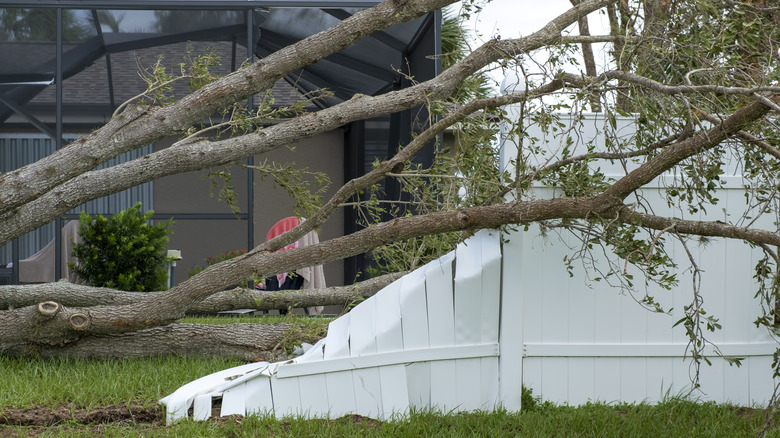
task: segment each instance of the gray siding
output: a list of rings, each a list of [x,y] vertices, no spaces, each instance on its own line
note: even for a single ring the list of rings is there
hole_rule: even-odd
[[[54,142],[51,138],[37,134],[0,134],[0,172],[8,172],[34,162],[54,152],[55,148]],[[114,214],[131,206],[138,202],[143,203],[143,210],[153,209],[153,181],[112,195],[93,200],[68,212],[70,214],[79,214],[82,210],[92,215],[101,214]],[[19,238],[19,246],[20,258],[24,259],[34,254],[54,238],[54,224],[51,223]],[[151,146],[146,146],[137,150],[125,153],[99,167],[103,168],[138,158],[153,151]],[[12,247],[10,243],[0,248],[0,264],[6,264],[12,261]],[[77,136],[65,135],[65,141],[72,140]]]

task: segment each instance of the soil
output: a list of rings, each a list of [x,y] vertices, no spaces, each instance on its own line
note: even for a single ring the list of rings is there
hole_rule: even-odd
[[[93,436],[104,436],[104,430],[106,424],[125,425],[143,430],[165,428],[163,408],[159,405],[120,404],[86,408],[72,403],[56,407],[44,406],[25,408],[0,408],[0,438],[16,437],[20,431],[14,427],[25,427],[25,436],[34,436],[45,433],[49,427],[63,425]],[[357,415],[348,415],[338,419],[326,420],[310,420],[315,421],[345,422],[363,426],[370,429],[381,427],[382,422],[374,419]],[[240,423],[244,417],[238,415],[220,417],[220,400],[215,400],[210,421],[217,424]]]
[[[105,435],[101,432],[105,424],[113,424],[144,425],[152,427],[162,427],[164,423],[162,408],[158,405],[143,406],[136,404],[128,404],[112,405],[89,408],[82,407],[74,404],[70,404],[55,407],[47,406],[40,406],[25,408],[0,408],[0,437],[17,437],[18,430],[3,426],[26,426],[25,432],[26,436],[34,436],[45,432],[48,427],[66,424],[75,428],[82,432],[90,431],[89,435],[100,436]]]
[[[57,407],[42,406],[27,408],[3,408],[0,412],[0,425],[19,426],[51,426],[64,423],[75,423],[88,424],[121,422],[148,423],[163,422],[161,406],[155,405],[146,407],[135,404],[121,404],[89,408],[85,408],[74,405],[65,405]]]

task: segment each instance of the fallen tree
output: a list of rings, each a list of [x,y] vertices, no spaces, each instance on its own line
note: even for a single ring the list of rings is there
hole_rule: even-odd
[[[236,307],[259,309],[341,303],[366,296],[376,289],[370,285],[327,290],[305,295],[222,290],[240,279],[288,271],[353,256],[413,238],[551,221],[584,235],[606,236],[598,232],[630,225],[655,236],[673,231],[678,239],[688,235],[742,239],[764,248],[769,257],[764,294],[772,300],[776,297],[778,255],[772,248],[780,245],[776,230],[753,228],[750,222],[697,222],[652,214],[654,207],[633,196],[644,185],[663,174],[675,171],[697,179],[698,184],[670,188],[670,204],[707,205],[724,150],[735,151],[744,162],[756,197],[754,209],[738,212],[741,219],[759,213],[768,214],[778,197],[775,176],[780,167],[776,115],[780,108],[776,52],[771,51],[776,11],[739,3],[739,11],[754,16],[758,36],[734,48],[727,39],[715,41],[712,53],[700,53],[696,45],[716,31],[718,21],[737,20],[727,12],[710,19],[691,2],[673,10],[659,1],[657,15],[667,17],[663,24],[642,28],[639,7],[614,14],[613,0],[582,1],[535,33],[516,39],[491,39],[429,81],[377,96],[357,96],[338,105],[227,138],[213,138],[188,130],[207,116],[272,86],[282,75],[327,56],[370,33],[449,4],[454,0],[390,0],[352,16],[328,31],[313,36],[213,82],[171,105],[127,104],[104,127],[37,163],[0,175],[0,244],[45,224],[81,203],[171,174],[206,168],[264,153],[351,122],[428,104],[442,115],[391,158],[377,164],[373,170],[349,182],[298,227],[235,258],[211,266],[168,291],[139,296],[63,283],[22,287],[0,286],[0,345],[0,354],[115,356],[118,349],[143,354],[203,354],[209,350],[246,359],[280,340],[286,328],[268,326],[248,334],[244,326],[216,329],[202,348],[162,343],[143,352],[137,344],[154,344],[153,339],[197,339],[203,328],[174,324],[186,314]],[[560,156],[537,163],[530,159],[538,150],[531,139],[508,176],[498,171],[485,197],[454,197],[448,205],[438,193],[434,210],[375,223],[355,233],[311,246],[276,252],[322,224],[354,196],[386,178],[410,179],[426,169],[410,168],[409,161],[419,149],[450,127],[476,124],[495,135],[490,119],[474,115],[509,104],[524,104],[539,123],[556,126],[550,106],[578,113],[577,101],[594,102],[594,96],[609,119],[628,110],[638,114],[646,130],[629,142],[616,142],[612,150]],[[541,48],[566,55],[574,44],[608,42],[620,48],[618,68],[598,74],[565,73],[557,63],[566,56],[550,57],[542,73],[526,74],[522,89],[499,97],[473,96],[456,106],[440,105],[464,81],[496,61],[521,63]],[[616,22],[611,35],[568,37],[565,29],[604,6]],[[181,139],[168,148],[126,163],[95,171],[95,166],[120,153],[177,134]],[[644,256],[625,261],[645,267],[662,263],[663,243],[644,243],[624,234],[621,241],[600,240],[604,248],[623,243]],[[587,169],[587,164],[602,161],[636,160],[636,167],[612,182]],[[565,196],[535,200],[528,189],[536,182],[567,187]],[[476,159],[459,168],[450,167],[448,177],[496,166]],[[655,65],[643,65],[636,52],[654,52],[669,71],[658,72]],[[679,66],[675,57],[662,58],[669,47],[690,51],[690,62]],[[701,22],[701,34],[681,34],[677,28],[685,18]],[[468,157],[470,146],[489,154],[489,141],[465,142],[458,153]],[[723,63],[704,81],[691,78],[716,61]],[[576,103],[550,105],[544,100],[564,94]],[[732,2],[713,2],[714,11],[727,11]],[[761,71],[760,75],[737,76],[737,68]],[[732,54],[748,46],[753,58]],[[241,338],[216,351],[207,347]],[[514,192],[515,199],[504,203],[504,196]],[[523,133],[523,120],[513,129]],[[725,76],[733,85],[719,85]],[[766,320],[773,325],[773,309]]]
[[[185,315],[205,315],[237,309],[271,310],[329,305],[348,306],[361,301],[372,296],[382,288],[401,277],[404,272],[382,275],[350,286],[335,286],[316,290],[266,291],[238,287],[213,293],[185,310]],[[53,301],[67,307],[114,306],[140,303],[166,292],[130,292],[107,288],[100,288],[75,284],[64,281],[37,285],[21,285],[5,287],[0,298],[0,309],[7,310],[35,305],[44,301]]]

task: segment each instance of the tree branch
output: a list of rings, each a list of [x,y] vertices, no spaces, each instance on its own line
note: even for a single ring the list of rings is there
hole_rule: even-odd
[[[380,276],[349,286],[328,287],[324,289],[300,291],[263,291],[238,288],[218,292],[192,305],[184,312],[189,315],[210,314],[222,311],[249,308],[259,310],[276,310],[294,307],[308,307],[324,305],[344,305],[372,296],[381,289],[402,276],[403,272]],[[116,306],[138,303],[165,292],[156,292],[146,293],[122,291],[106,288],[98,288],[61,281],[56,283],[25,285],[0,286],[0,309],[11,309],[36,305],[41,302],[52,301],[68,307]]]
[[[755,96],[759,93],[771,93],[775,94],[780,93],[780,87],[774,86],[763,86],[746,88],[744,87],[731,87],[712,85],[681,85],[675,86],[667,85],[643,76],[624,71],[617,70],[614,70],[603,73],[600,77],[604,79],[615,79],[636,84],[667,95],[698,93],[712,93],[717,94],[746,96],[756,98],[760,97],[766,99],[764,96]],[[765,100],[764,103],[769,106],[774,105],[770,100],[768,104]]]
[[[691,133],[685,133],[679,134],[675,133],[659,141],[640,150],[621,153],[598,152],[588,153],[570,157],[550,164],[537,170],[531,178],[531,180],[537,179],[539,175],[553,171],[567,165],[582,161],[594,159],[617,160],[647,155],[653,151],[664,147],[670,144],[674,141],[686,138]]]
[[[762,149],[780,161],[780,151],[767,142],[756,136],[745,131],[741,130],[735,134],[744,140],[757,145]],[[697,115],[714,124],[721,123],[722,119],[698,110]]]
[[[672,168],[676,164],[687,158],[714,147],[730,136],[734,135],[752,123],[766,115],[770,108],[761,102],[754,101],[741,108],[709,130],[694,135],[671,145],[666,149],[617,181],[599,196],[610,197],[616,200],[622,200],[631,193],[648,183],[658,176]]]
[[[179,133],[235,102],[269,89],[286,74],[316,62],[353,44],[367,35],[395,24],[411,20],[454,2],[456,0],[420,0],[409,2],[387,0],[374,7],[356,13],[326,30],[277,51],[262,59],[247,65],[215,82],[209,84],[169,106],[163,107],[133,106],[94,133],[38,162],[0,176],[0,185],[10,190],[0,190],[0,213],[9,211],[35,199],[68,180],[122,153]]]
[[[433,79],[405,89],[376,96],[357,96],[336,106],[261,130],[255,133],[220,141],[201,140],[189,143],[184,147],[172,147],[108,169],[88,172],[57,186],[45,195],[26,197],[26,204],[9,200],[7,206],[19,207],[5,216],[0,224],[0,245],[39,227],[68,210],[89,200],[94,199],[168,175],[205,168],[238,160],[251,155],[260,154],[341,126],[352,121],[396,112],[448,96],[462,80],[492,62],[505,56],[513,56],[559,42],[563,30],[580,17],[607,4],[611,0],[593,0],[584,2],[553,20],[541,30],[526,37],[515,40],[490,41]],[[155,120],[147,120],[151,126],[133,134],[144,138],[143,145],[155,140],[144,137],[144,132],[151,130],[158,132],[157,124],[170,124],[169,117],[160,118],[158,112],[171,107],[153,111],[158,115]],[[209,100],[218,98],[201,90],[181,100],[196,108],[191,96]],[[232,84],[231,86],[250,87],[251,84]],[[266,58],[258,64],[269,62]],[[7,205],[0,198],[0,205]]]
[[[618,219],[623,223],[640,225],[644,227],[660,230],[672,229],[678,233],[684,234],[727,238],[747,241],[755,243],[776,246],[780,245],[780,235],[766,230],[738,227],[720,221],[695,221],[664,217],[644,213],[640,213],[626,207],[619,210]]]
[[[31,352],[31,344],[19,344],[11,343],[4,339],[0,341],[0,354],[13,356],[34,354],[42,358],[55,357],[115,359],[128,359],[174,355],[183,356],[233,358],[241,360],[268,360],[271,353],[285,338],[293,326],[288,323],[266,324],[241,323],[225,325],[187,324],[173,324],[122,334],[102,336],[92,336],[66,342],[43,344],[36,344]],[[313,341],[311,338],[303,341]]]

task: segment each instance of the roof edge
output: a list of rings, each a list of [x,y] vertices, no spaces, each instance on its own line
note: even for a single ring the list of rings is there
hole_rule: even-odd
[[[260,7],[301,7],[324,8],[359,7],[371,7],[381,2],[381,0],[15,0],[11,1],[3,1],[0,6],[6,8],[55,8],[60,7],[70,9],[147,9],[156,10],[179,9],[201,10],[206,9],[252,9]]]

